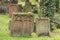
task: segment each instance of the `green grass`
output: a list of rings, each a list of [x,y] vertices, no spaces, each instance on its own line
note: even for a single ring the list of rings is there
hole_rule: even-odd
[[[60,37],[54,37],[42,36],[38,37],[34,32],[31,37],[12,37],[10,36],[9,25],[9,21],[10,19],[8,15],[0,15],[0,40],[60,40]]]

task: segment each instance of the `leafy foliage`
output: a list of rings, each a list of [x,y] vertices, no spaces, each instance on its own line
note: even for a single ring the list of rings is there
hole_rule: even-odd
[[[42,11],[42,17],[46,17],[50,18],[51,26],[52,28],[53,24],[53,20],[55,7],[55,0],[43,0]]]
[[[55,0],[56,12],[59,12],[59,0]]]

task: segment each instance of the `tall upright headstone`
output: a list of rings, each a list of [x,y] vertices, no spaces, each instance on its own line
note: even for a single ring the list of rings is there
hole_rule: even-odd
[[[23,11],[26,12],[31,12],[32,10],[32,5],[29,0],[26,0],[25,2],[25,6],[23,7]]]
[[[9,6],[9,16],[11,17],[13,13],[14,12],[18,12],[18,5],[12,4]]]
[[[11,17],[14,11],[15,12],[22,12],[22,5],[12,4],[10,4],[9,9],[9,16]]]

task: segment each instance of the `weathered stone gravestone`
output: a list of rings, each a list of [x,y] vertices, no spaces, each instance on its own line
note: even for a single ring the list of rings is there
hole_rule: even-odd
[[[11,19],[10,26],[10,31],[12,36],[26,36],[24,35],[30,36],[33,31],[34,27],[34,19],[33,15],[29,14],[22,14],[16,13],[18,14],[13,14],[12,21]]]
[[[9,9],[9,16],[11,17],[14,11],[15,12],[21,12],[22,10],[22,5],[12,4],[10,4]]]
[[[11,17],[13,13],[14,12],[18,12],[18,5],[12,4],[9,6],[9,16]]]
[[[41,18],[43,19],[37,19],[36,22],[36,32],[38,36],[43,35],[49,35],[50,29],[50,23],[49,19]]]
[[[30,1],[28,0],[25,1],[25,6],[23,8],[23,12],[27,12],[25,13],[29,12],[32,12],[32,5]]]

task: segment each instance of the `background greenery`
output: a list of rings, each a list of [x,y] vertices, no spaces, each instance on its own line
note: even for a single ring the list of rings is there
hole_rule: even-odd
[[[56,27],[55,25],[53,26],[55,29],[54,30],[53,32],[58,33],[59,36],[57,38],[56,33],[54,37],[53,35],[49,37],[47,36],[41,36],[39,37],[35,34],[37,33],[32,33],[31,35],[33,36],[27,37],[12,37],[10,36],[9,25],[9,21],[10,19],[8,15],[9,14],[3,15],[0,14],[0,40],[60,40],[60,29],[59,29],[55,28]],[[60,19],[60,14],[55,12],[55,17],[57,14],[59,21]],[[35,1],[33,0],[29,0],[33,3],[31,4],[35,4]],[[37,16],[39,15],[35,14],[35,18],[39,17]],[[24,4],[23,3],[23,5],[24,5]]]

